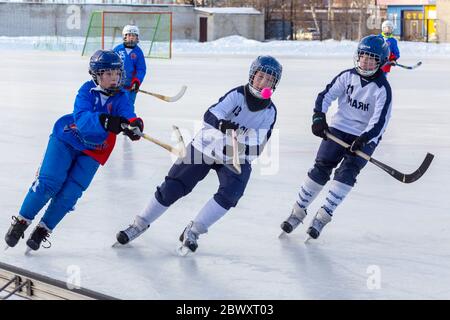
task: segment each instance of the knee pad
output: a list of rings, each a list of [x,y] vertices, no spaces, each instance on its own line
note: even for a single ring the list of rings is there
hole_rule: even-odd
[[[214,195],[214,199],[219,205],[228,210],[231,208],[236,206],[239,200],[242,196],[244,194],[240,193],[230,194],[225,194],[219,192]]]
[[[186,190],[186,186],[180,181],[172,178],[167,178],[165,182],[160,186],[156,189],[155,196],[159,203],[167,207],[171,206],[175,202],[180,198],[187,194],[192,190]]]
[[[356,166],[352,166],[352,167],[339,168],[335,173],[334,178],[334,180],[338,181],[342,183],[353,187],[354,186],[356,182],[356,178],[359,174],[360,172],[360,168]]]
[[[310,178],[317,183],[321,185],[325,185],[330,179],[332,168],[329,168],[323,167],[316,163],[314,166],[308,173],[309,178]]]
[[[59,190],[61,189],[62,183],[63,182],[56,181],[52,179],[49,179],[45,177],[37,177],[30,188],[31,191],[35,193],[41,194],[49,198],[51,198],[56,195]]]

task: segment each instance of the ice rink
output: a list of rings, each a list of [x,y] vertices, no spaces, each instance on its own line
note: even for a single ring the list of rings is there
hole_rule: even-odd
[[[317,95],[337,73],[353,66],[352,57],[298,57],[285,55],[277,57],[284,67],[282,80],[273,98],[278,110],[277,130],[263,160],[255,166],[245,194],[238,205],[201,237],[196,255],[180,257],[175,254],[180,232],[217,190],[218,181],[214,171],[188,196],[179,200],[139,238],[127,248],[112,248],[116,232],[127,226],[146,204],[171,167],[172,158],[165,150],[147,141],[130,142],[119,136],[116,148],[107,164],[99,170],[90,187],[78,203],[75,211],[69,213],[50,237],[53,246],[25,256],[25,240],[7,251],[0,250],[0,261],[65,281],[80,274],[81,286],[124,299],[450,299],[450,58],[422,57],[423,65],[415,70],[395,69],[389,77],[393,91],[393,110],[391,122],[373,157],[403,172],[410,173],[418,167],[428,151],[436,156],[428,171],[421,179],[409,185],[400,183],[372,164],[368,164],[359,177],[358,184],[334,214],[334,218],[317,241],[304,245],[305,232],[315,211],[323,204],[322,196],[311,205],[306,222],[285,239],[278,239],[280,224],[289,214],[299,187],[313,163],[320,139],[310,133],[312,110]],[[71,113],[76,92],[83,82],[90,79],[87,60],[75,52],[3,51],[1,86],[0,187],[1,203],[0,231],[2,239],[10,224],[12,215],[16,215],[43,156],[53,124],[63,114]],[[246,83],[250,64],[256,55],[178,54],[171,60],[147,60],[148,76],[142,89],[172,95],[184,84],[189,87],[184,97],[176,103],[167,103],[142,94],[137,98],[136,111],[145,121],[146,133],[170,143],[172,124],[179,125],[187,143],[200,126],[204,111],[232,88]],[[414,64],[419,59],[403,56],[402,64]]]

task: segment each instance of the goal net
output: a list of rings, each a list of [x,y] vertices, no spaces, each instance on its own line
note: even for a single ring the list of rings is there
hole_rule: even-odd
[[[128,24],[138,26],[140,32],[139,39],[139,46],[142,50],[145,56],[149,58],[171,58],[172,44],[172,12],[137,12],[105,11],[96,11],[91,14],[90,21],[86,36],[82,54],[84,56],[91,56],[96,50],[103,49],[112,49],[123,42],[122,31],[123,27]]]

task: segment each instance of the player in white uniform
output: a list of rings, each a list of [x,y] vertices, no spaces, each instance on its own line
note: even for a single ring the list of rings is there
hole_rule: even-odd
[[[291,215],[281,225],[282,230],[287,233],[292,232],[306,217],[308,207],[329,180],[333,169],[339,166],[334,173],[334,177],[328,188],[326,198],[323,204],[316,214],[307,232],[311,238],[316,239],[326,224],[330,222],[334,211],[351,190],[361,169],[366,165],[367,161],[354,154],[357,149],[371,156],[384,133],[390,117],[392,100],[391,89],[381,68],[388,62],[390,52],[387,44],[381,36],[370,35],[361,39],[354,57],[355,68],[343,71],[318,95],[314,110],[312,129],[313,134],[324,139],[321,144],[317,153],[314,166],[308,173],[306,179],[300,188],[298,200],[294,204]],[[338,98],[338,105],[337,112],[333,115],[329,128],[326,119],[326,113],[332,102]],[[328,139],[324,133],[327,131],[351,145],[349,150]]]
[[[204,116],[204,126],[187,148],[188,151],[186,157],[174,164],[163,182],[157,189],[154,196],[143,212],[136,216],[133,224],[116,235],[118,243],[125,244],[139,236],[178,199],[190,193],[198,182],[205,178],[211,169],[215,170],[218,176],[220,185],[217,191],[188,225],[180,236],[180,240],[184,246],[193,252],[197,249],[197,240],[200,234],[206,233],[209,227],[227,213],[230,208],[235,207],[244,192],[251,173],[251,161],[261,153],[270,136],[276,120],[276,109],[270,97],[280,81],[282,71],[282,67],[276,59],[270,56],[259,56],[251,65],[248,84],[233,89],[227,93],[215,104],[208,109]],[[241,170],[241,174],[236,173],[232,167],[230,130],[236,130],[239,143]]]

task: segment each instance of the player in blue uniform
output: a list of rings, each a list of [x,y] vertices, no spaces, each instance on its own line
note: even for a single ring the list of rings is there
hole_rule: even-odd
[[[114,51],[118,53],[124,62],[125,75],[124,87],[129,93],[129,100],[134,112],[134,106],[137,93],[146,75],[146,64],[143,52],[138,45],[139,41],[139,28],[134,25],[126,25],[123,29],[122,33],[123,37],[123,43],[115,47]]]
[[[197,249],[197,240],[200,234],[206,233],[208,228],[228,212],[231,208],[236,206],[243,194],[251,174],[251,161],[258,157],[270,137],[276,118],[276,109],[270,97],[272,92],[276,89],[282,75],[282,67],[276,59],[270,56],[260,56],[251,65],[248,84],[233,89],[226,94],[204,114],[204,126],[197,134],[189,146],[186,157],[172,166],[164,182],[160,185],[144,211],[137,215],[132,225],[117,234],[118,243],[125,244],[139,236],[178,199],[190,193],[198,182],[205,178],[211,169],[215,170],[218,176],[220,185],[217,191],[188,225],[180,236],[180,240],[184,246],[193,252]],[[241,175],[230,169],[232,156],[228,150],[231,143],[228,138],[231,130],[237,130],[240,148],[241,168]]]
[[[390,49],[389,63],[382,67],[383,72],[388,73],[390,72],[391,66],[395,66],[396,61],[400,58],[400,52],[398,46],[397,41],[393,36],[394,25],[391,21],[387,20],[382,23],[382,33],[380,34],[385,40],[388,44]]]
[[[314,218],[307,232],[311,238],[317,238],[325,225],[330,222],[334,211],[352,189],[362,168],[366,165],[367,161],[354,154],[355,150],[360,150],[369,155],[373,153],[380,140],[390,118],[392,100],[391,89],[384,74],[380,68],[388,62],[389,52],[388,46],[382,38],[376,35],[371,35],[361,39],[354,57],[355,67],[342,72],[334,78],[318,96],[315,104],[312,127],[313,134],[324,139],[321,143],[316,157],[314,166],[308,173],[306,179],[300,188],[298,200],[294,204],[291,215],[281,225],[282,230],[287,233],[292,232],[305,218],[307,214],[307,208],[313,201],[329,180],[333,169],[338,167],[334,173],[334,177],[328,188],[326,199]],[[338,98],[338,107],[329,127],[326,120],[326,113],[332,102]],[[352,146],[348,150],[327,138],[325,132],[329,132]]]
[[[13,222],[5,237],[5,241],[9,247],[14,247],[18,242],[39,211],[50,201],[49,205],[40,221],[25,244],[32,250],[38,250],[42,241],[46,242],[51,232],[67,213],[73,209],[77,201],[90,184],[100,164],[104,165],[113,149],[117,134],[123,132],[132,140],[139,140],[139,136],[134,133],[135,128],[143,129],[143,121],[135,115],[128,101],[127,93],[122,89],[124,74],[122,61],[118,54],[112,51],[99,50],[90,58],[89,72],[94,79],[83,84],[79,90],[75,100],[73,113],[64,116],[57,120],[52,131],[44,158],[35,180],[32,184],[23,202],[18,216],[13,216]]]

